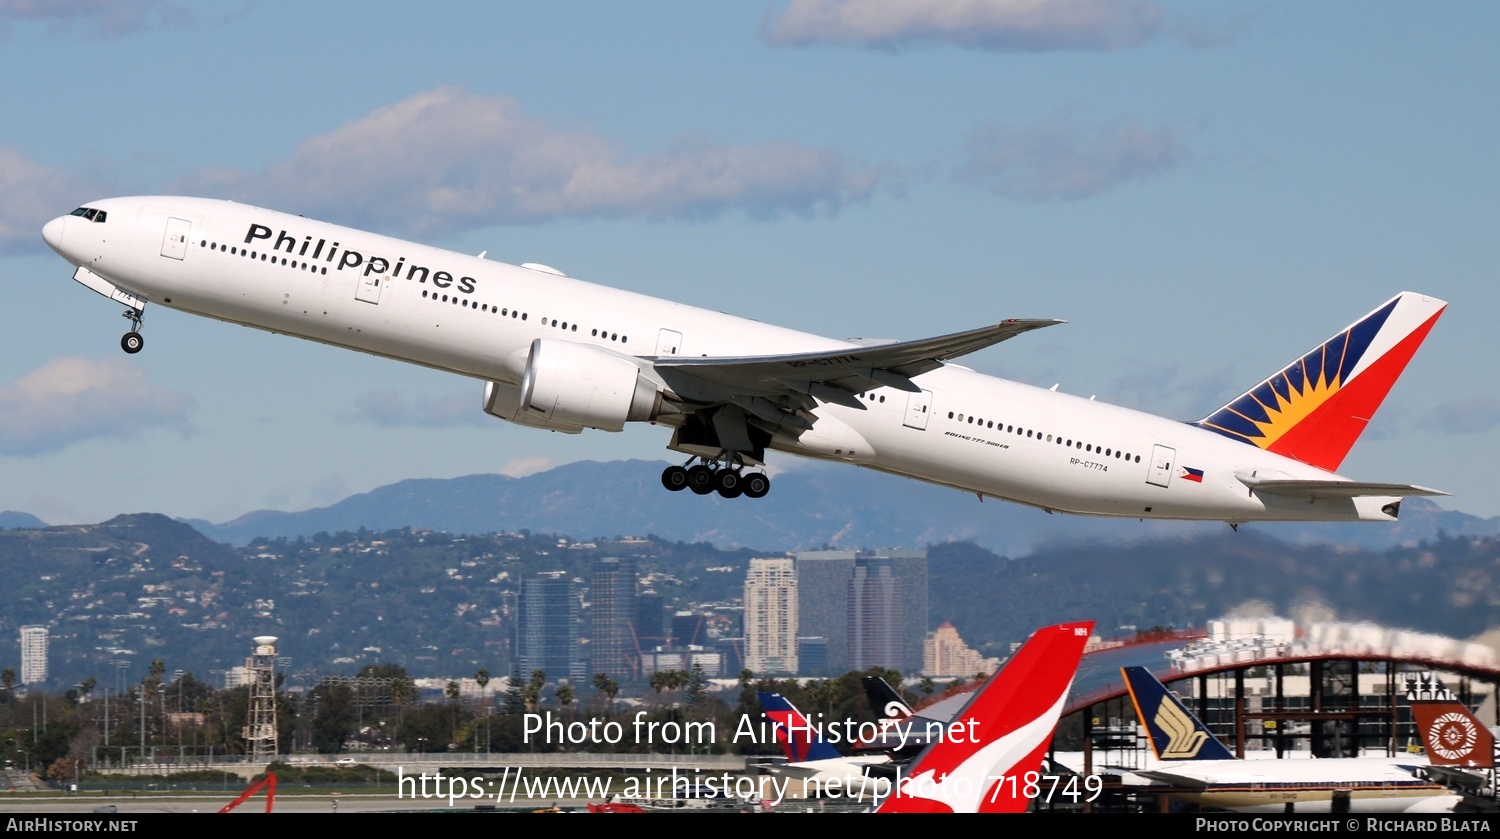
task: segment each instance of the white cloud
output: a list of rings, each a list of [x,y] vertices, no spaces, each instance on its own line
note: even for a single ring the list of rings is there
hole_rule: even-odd
[[[1000,196],[1037,201],[1053,199],[1075,200],[1103,193],[1121,184],[1158,175],[1188,160],[1190,156],[1170,128],[1147,129],[1131,118],[1120,118],[1095,126],[1079,126],[1068,115],[1055,115],[1034,126],[1019,129],[994,122],[982,125],[971,133],[961,166],[954,172],[957,179],[985,187]]]
[[[465,396],[458,395],[436,399],[412,399],[395,390],[382,390],[364,394],[356,398],[354,410],[345,418],[368,422],[383,427],[416,427],[431,428],[487,425],[497,421],[483,413],[479,392]]]
[[[696,218],[738,211],[757,217],[836,211],[847,203],[867,200],[884,176],[883,169],[854,166],[833,150],[807,148],[786,142],[732,147],[699,138],[681,137],[660,152],[635,156],[607,138],[586,130],[560,128],[525,113],[513,99],[444,88],[420,93],[303,143],[288,160],[260,172],[200,171],[178,186],[184,191],[224,196],[415,233],[470,228],[501,222],[534,223],[563,218]]]
[[[155,27],[192,25],[193,16],[186,7],[163,0],[0,0],[0,35],[5,35],[7,23],[42,23],[54,34],[70,34],[76,26],[89,37],[112,38]]]
[[[520,458],[508,463],[498,471],[501,475],[514,478],[520,478],[550,470],[556,465],[552,459],[545,457]]]
[[[97,361],[79,357],[62,357],[49,362],[15,382],[0,388],[0,454],[26,456],[53,452],[80,441],[92,439],[135,439],[147,428],[164,427],[186,434],[193,430],[186,417],[194,402],[191,397],[148,384],[141,369],[119,358]]]
[[[40,229],[50,219],[68,212],[88,197],[81,197],[79,186],[75,179],[59,170],[31,160],[13,148],[0,145],[0,253],[38,252],[45,249]]]
[[[1001,52],[1034,52],[1064,50],[1111,50],[1136,46],[1164,33],[1164,14],[1157,4],[1132,0],[925,0],[792,0],[783,13],[765,26],[764,37],[773,44],[797,46],[816,44],[856,45],[879,49],[896,49],[919,44],[940,43]]]

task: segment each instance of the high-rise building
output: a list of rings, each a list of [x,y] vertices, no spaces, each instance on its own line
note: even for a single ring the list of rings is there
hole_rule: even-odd
[[[796,674],[798,670],[796,641],[798,633],[798,583],[794,561],[789,558],[781,559],[757,558],[751,560],[744,591],[745,667],[758,674],[771,673]]]
[[[848,584],[852,577],[857,551],[804,551],[794,554],[798,580],[799,637],[819,637],[825,640],[825,665],[829,674],[841,674],[849,670],[848,613]]]
[[[636,637],[641,650],[653,649],[659,646],[668,646],[671,642],[671,635],[666,613],[666,599],[663,595],[653,592],[641,592],[637,598]]]
[[[799,631],[802,636],[826,638],[828,673],[833,674],[879,666],[914,673],[921,668],[928,615],[926,550],[884,550],[870,551],[818,551],[795,553],[798,583]]]
[[[806,677],[825,677],[839,675],[830,672],[827,665],[827,640],[820,637],[810,637],[802,634],[797,640],[799,670],[799,675]]]
[[[523,679],[536,670],[544,671],[549,680],[566,678],[579,685],[585,679],[585,668],[579,654],[579,603],[575,585],[564,571],[540,573],[523,581],[518,603],[517,638],[516,648]]]
[[[924,662],[922,671],[924,675],[935,677],[971,677],[981,672],[992,674],[997,671],[1000,663],[998,659],[984,657],[964,643],[955,627],[951,623],[945,622],[927,638],[924,644]]]
[[[640,677],[640,648],[636,635],[636,622],[638,610],[638,581],[635,559],[610,557],[595,560],[592,567],[589,596],[592,629],[589,637],[590,673],[604,673],[617,681],[632,680]]]
[[[857,560],[848,586],[848,629],[849,669],[861,671],[876,667],[906,670],[903,646],[903,581],[889,560]]]
[[[21,682],[26,685],[43,684],[48,678],[48,628],[39,624],[20,627],[21,667]]]

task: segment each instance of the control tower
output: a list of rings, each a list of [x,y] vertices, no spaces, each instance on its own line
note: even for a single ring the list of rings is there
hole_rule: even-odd
[[[278,753],[275,680],[274,672],[278,638],[274,636],[258,636],[253,639],[255,645],[253,653],[245,662],[248,673],[249,701],[247,723],[243,730],[243,736],[247,740],[249,754],[254,761],[270,763]]]

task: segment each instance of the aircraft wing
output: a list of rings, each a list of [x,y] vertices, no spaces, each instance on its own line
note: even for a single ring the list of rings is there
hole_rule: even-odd
[[[1239,480],[1254,491],[1275,495],[1307,498],[1348,498],[1368,496],[1446,496],[1450,493],[1420,486],[1401,484],[1360,482],[1341,480],[1309,480],[1257,479],[1249,476],[1237,475]]]
[[[806,397],[863,409],[863,405],[849,395],[884,386],[911,392],[920,390],[909,379],[938,367],[945,361],[965,355],[1032,330],[1063,322],[1051,319],[1030,320],[1012,319],[990,326],[932,338],[814,352],[759,356],[723,357],[686,357],[664,356],[651,359],[657,372],[687,398],[705,401],[734,401],[758,397],[791,398],[793,404],[781,406],[783,411],[816,407]]]

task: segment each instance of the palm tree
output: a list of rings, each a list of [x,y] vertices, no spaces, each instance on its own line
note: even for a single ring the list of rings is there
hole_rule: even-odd
[[[5,689],[8,693],[12,690],[16,680],[16,674],[14,668],[8,667],[0,672],[0,683],[3,683]]]
[[[450,743],[457,742],[458,738],[457,733],[457,701],[460,695],[460,684],[455,680],[449,680],[445,687],[445,694],[449,700],[452,712],[450,738]]]
[[[573,690],[570,684],[563,683],[558,686],[554,692],[559,704],[566,713],[574,699]]]
[[[604,672],[598,672],[593,679],[593,685],[596,691],[606,696],[610,704],[610,712],[614,714],[614,700],[619,688],[618,684]]]
[[[481,689],[482,695],[482,702],[484,703],[486,715],[488,715],[488,704],[487,700],[486,687],[490,680],[490,675],[486,668],[480,667],[475,674],[475,681]]]
[[[742,714],[747,713],[752,706],[756,699],[756,693],[753,687],[754,672],[747,668],[741,670],[738,676],[739,692],[739,701],[738,712]]]
[[[530,681],[523,689],[524,702],[526,711],[533,712],[540,706],[542,689],[546,682],[546,676],[543,670],[533,670]]]

